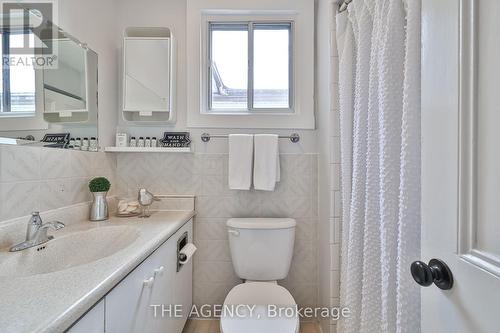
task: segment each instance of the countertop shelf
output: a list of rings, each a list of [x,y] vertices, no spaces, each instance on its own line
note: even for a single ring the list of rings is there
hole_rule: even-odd
[[[193,148],[189,147],[105,147],[105,152],[124,153],[191,153]]]

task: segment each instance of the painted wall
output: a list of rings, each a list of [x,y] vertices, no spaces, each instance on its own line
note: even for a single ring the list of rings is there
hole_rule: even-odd
[[[115,60],[121,65],[121,52],[123,35],[126,27],[167,27],[171,29],[177,42],[177,67],[176,97],[177,123],[173,126],[141,126],[124,122],[121,113],[117,112],[116,116],[119,124],[119,129],[135,136],[161,136],[165,130],[186,130],[186,115],[187,85],[199,83],[187,82],[186,57],[186,0],[144,0],[140,1],[132,0],[123,0],[118,2],[116,16],[118,20],[118,37],[114,44],[119,54]],[[203,132],[224,134],[229,133],[276,133],[286,135],[290,134],[294,130],[269,130],[247,129],[243,130],[233,129],[199,129],[188,129],[191,133],[195,151],[206,153],[227,153],[227,140],[214,140],[207,144],[201,142],[200,136]],[[297,132],[301,135],[301,143],[292,145],[289,141],[281,140],[280,145],[281,152],[292,153],[308,153],[317,152],[316,131],[306,130]],[[116,79],[119,84],[119,91],[121,91],[121,68]],[[121,102],[117,108],[121,110]]]
[[[117,120],[116,116],[118,106],[118,85],[117,81],[118,73],[118,64],[117,60],[119,50],[115,47],[118,36],[118,32],[116,20],[120,1],[110,0],[87,0],[83,1],[75,0],[59,0],[59,26],[77,38],[82,42],[87,43],[90,48],[97,52],[98,56],[98,86],[99,96],[98,100],[99,114],[99,139],[102,146],[114,145]]]

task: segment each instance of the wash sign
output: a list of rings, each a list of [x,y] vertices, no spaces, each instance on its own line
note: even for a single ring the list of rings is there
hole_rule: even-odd
[[[164,132],[164,136],[162,140],[161,141],[164,147],[189,147],[191,142],[189,135],[189,132]]]

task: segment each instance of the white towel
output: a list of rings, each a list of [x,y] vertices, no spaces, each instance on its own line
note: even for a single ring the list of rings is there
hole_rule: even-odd
[[[236,190],[250,190],[252,179],[253,148],[253,135],[243,134],[231,134],[229,137],[229,157],[228,174],[229,188]]]
[[[279,154],[278,143],[278,135],[270,134],[258,134],[254,136],[254,170],[253,174],[254,182],[254,186],[256,190],[274,191],[276,182],[280,180]]]

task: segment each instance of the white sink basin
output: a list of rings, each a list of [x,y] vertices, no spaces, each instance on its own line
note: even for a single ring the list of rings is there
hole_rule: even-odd
[[[138,229],[132,227],[122,226],[109,226],[82,231],[58,236],[57,232],[53,233],[55,238],[42,245],[21,251],[17,252],[8,252],[8,248],[0,252],[0,277],[10,277],[29,276],[54,272],[89,263],[109,256],[123,249],[133,242],[139,235]]]

